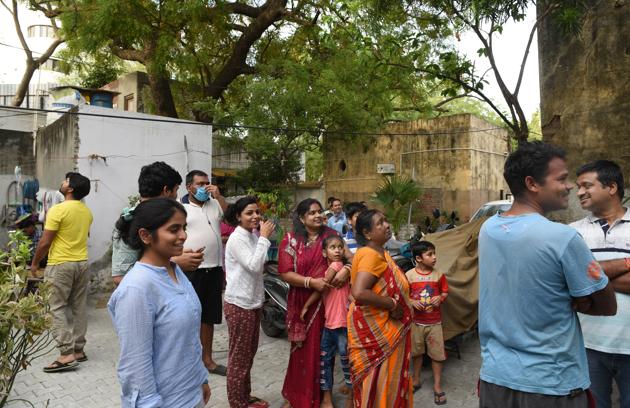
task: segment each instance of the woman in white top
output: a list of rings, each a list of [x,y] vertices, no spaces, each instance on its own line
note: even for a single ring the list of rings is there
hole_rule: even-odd
[[[270,221],[261,222],[261,214],[255,197],[244,197],[228,208],[224,216],[226,222],[237,227],[226,242],[225,261],[227,284],[224,297],[225,301],[224,312],[227,323],[229,336],[229,346],[227,380],[227,388],[228,400],[231,408],[267,408],[269,404],[251,395],[251,369],[258,345],[261,310],[264,301],[263,270],[270,243],[269,239],[276,226]],[[260,237],[255,236],[254,231],[260,227]]]

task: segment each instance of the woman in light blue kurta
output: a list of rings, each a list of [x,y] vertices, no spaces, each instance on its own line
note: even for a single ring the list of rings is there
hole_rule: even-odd
[[[201,360],[201,346],[199,338],[201,308],[197,295],[189,281],[178,266],[170,261],[171,257],[181,255],[186,237],[185,229],[186,213],[182,205],[168,198],[156,198],[142,202],[131,214],[121,217],[117,224],[117,228],[124,242],[131,247],[142,251],[140,259],[127,274],[111,297],[108,306],[120,344],[120,358],[118,368],[118,375],[122,390],[122,407],[149,407],[190,408],[203,407],[209,399],[210,389],[207,383],[207,372]]]

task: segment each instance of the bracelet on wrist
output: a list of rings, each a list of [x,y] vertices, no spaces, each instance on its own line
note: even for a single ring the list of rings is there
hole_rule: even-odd
[[[630,271],[630,258],[624,258],[624,260],[626,267],[629,273]]]
[[[392,311],[396,309],[398,304],[397,300],[395,298],[391,297],[390,298],[393,302],[393,307],[392,307],[388,310]]]
[[[306,288],[310,288],[310,285],[311,277],[306,277],[304,283],[304,287]]]

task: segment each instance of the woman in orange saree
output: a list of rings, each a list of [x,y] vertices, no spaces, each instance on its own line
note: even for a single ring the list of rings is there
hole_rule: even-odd
[[[411,338],[412,308],[409,302],[409,284],[404,274],[396,265],[383,246],[391,236],[390,226],[383,214],[375,210],[362,212],[357,221],[355,230],[357,240],[362,247],[356,252],[353,261],[351,275],[353,301],[348,314],[348,343],[355,408],[411,408],[413,404],[413,394],[409,367],[411,356]]]

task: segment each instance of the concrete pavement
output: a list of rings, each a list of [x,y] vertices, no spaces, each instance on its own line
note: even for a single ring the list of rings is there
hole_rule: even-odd
[[[56,351],[52,349],[49,354],[34,361],[33,366],[18,375],[12,394],[13,401],[7,405],[12,408],[32,406],[16,399],[26,399],[39,408],[107,408],[120,406],[119,387],[116,375],[116,366],[119,351],[118,342],[106,309],[107,295],[98,294],[90,298],[89,323],[86,350],[89,360],[83,363],[74,371],[50,374],[43,373],[42,368],[56,358]],[[270,402],[272,407],[280,407],[283,402],[281,393],[289,352],[289,345],[286,339],[275,339],[267,337],[261,332],[260,345],[253,368],[252,378],[253,394]],[[476,385],[480,361],[478,341],[472,337],[461,346],[461,361],[452,355],[444,367],[443,386],[448,398],[448,407],[477,407]],[[207,407],[228,407],[225,377],[209,375],[212,397]],[[423,372],[424,386],[414,396],[414,406],[434,406],[431,388],[432,378],[430,367],[425,367]],[[227,328],[225,324],[216,327],[214,344],[216,361],[225,364],[227,360]],[[338,407],[342,407],[344,395],[336,395],[335,402]],[[342,377],[341,370],[337,366],[336,381],[341,385]]]

